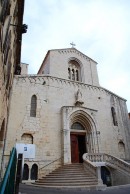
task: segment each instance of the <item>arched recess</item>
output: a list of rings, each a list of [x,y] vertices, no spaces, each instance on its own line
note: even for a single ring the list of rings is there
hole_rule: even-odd
[[[5,119],[4,119],[1,126],[0,133],[0,141],[3,141],[4,139],[5,126]]]
[[[107,167],[103,166],[101,166],[101,176],[103,183],[104,184],[108,186],[112,186],[111,174],[109,169]]]
[[[69,58],[68,63],[68,79],[75,81],[77,81],[82,82],[83,80],[83,66],[80,60],[74,57],[70,57],[72,58]]]
[[[27,164],[25,162],[23,172],[23,178],[21,179],[25,180],[28,180],[29,178],[29,168]]]
[[[24,133],[21,137],[21,141],[26,144],[33,144],[33,136],[30,134]]]
[[[38,176],[38,165],[37,164],[33,164],[31,170],[31,180],[37,180]]]
[[[120,157],[121,159],[125,159],[125,144],[123,143],[124,142],[120,140],[118,144],[118,146]]]
[[[111,112],[114,126],[118,126],[117,118],[115,108],[113,107],[111,107]]]

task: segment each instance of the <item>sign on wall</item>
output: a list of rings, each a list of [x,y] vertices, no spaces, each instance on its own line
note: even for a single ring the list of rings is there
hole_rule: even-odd
[[[34,159],[35,157],[35,145],[34,144],[30,144],[16,143],[17,154],[21,153],[22,154],[23,154],[24,159]]]

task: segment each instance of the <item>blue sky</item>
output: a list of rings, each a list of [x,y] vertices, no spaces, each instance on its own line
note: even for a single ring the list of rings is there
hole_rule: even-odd
[[[98,69],[100,85],[122,97],[127,99],[127,105],[129,113],[130,111],[130,62],[129,58],[130,52],[130,1],[128,0],[37,0],[25,0],[24,21],[28,26],[28,30],[27,34],[23,34],[22,49],[22,62],[29,64],[29,74],[36,74],[44,58],[47,51],[51,49],[69,48],[72,41],[76,44],[76,48],[91,58],[98,62]]]

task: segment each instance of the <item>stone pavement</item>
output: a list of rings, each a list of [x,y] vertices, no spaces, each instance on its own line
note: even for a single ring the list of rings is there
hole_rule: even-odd
[[[20,184],[19,194],[80,194],[78,193],[83,194],[118,194],[116,193],[121,194],[130,194],[130,184],[128,185],[116,186],[112,187],[108,187],[104,190],[89,190],[84,188],[80,189],[80,188],[71,189],[55,188],[45,188],[32,186],[30,185]]]

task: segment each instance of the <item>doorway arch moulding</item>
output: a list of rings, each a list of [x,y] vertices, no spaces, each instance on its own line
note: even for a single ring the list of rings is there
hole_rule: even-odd
[[[71,131],[72,133],[71,127],[74,122],[78,122],[82,124],[84,127],[86,131],[86,134],[89,134],[89,137],[86,137],[86,144],[89,138],[89,147],[88,152],[94,153],[98,153],[99,151],[98,131],[98,123],[96,119],[96,114],[97,116],[98,112],[97,110],[84,107],[69,106],[65,106],[61,108],[62,118],[61,123],[62,121],[62,152],[63,162],[64,164],[68,164],[71,163],[71,148],[70,137]]]

